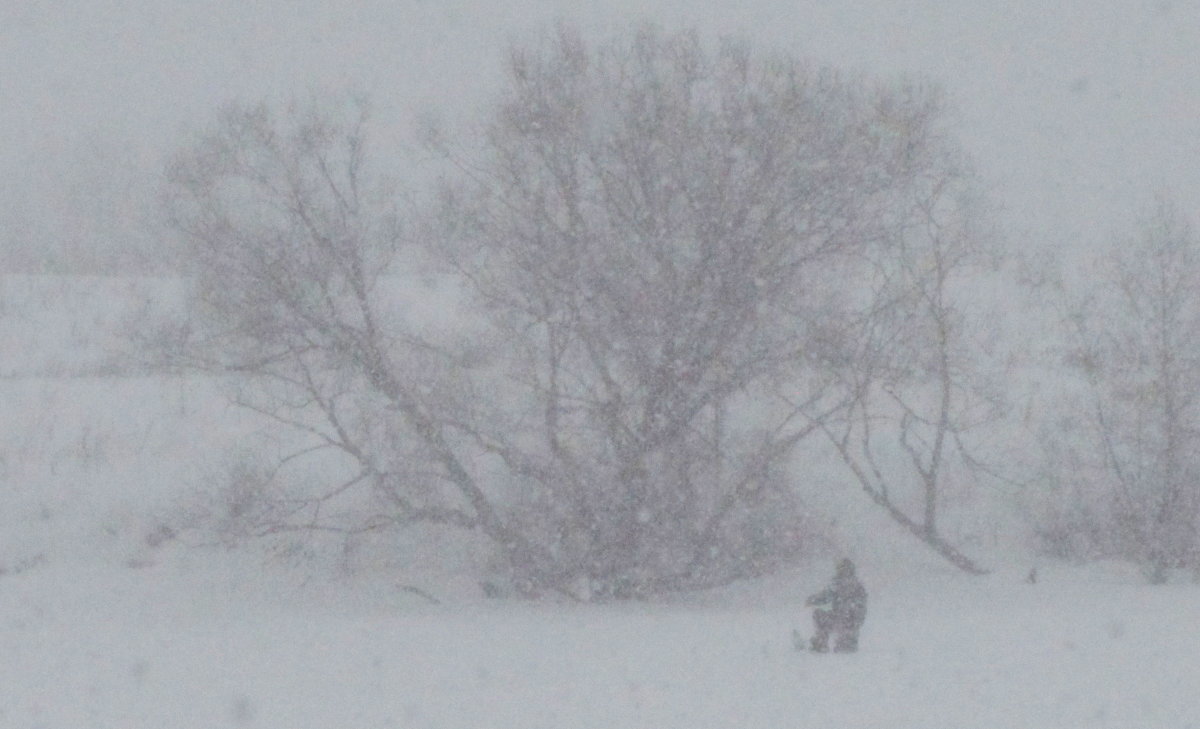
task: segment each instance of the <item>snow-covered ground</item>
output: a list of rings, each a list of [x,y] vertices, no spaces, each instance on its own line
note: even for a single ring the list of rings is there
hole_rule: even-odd
[[[842,545],[858,558],[872,600],[859,654],[821,656],[792,649],[791,628],[810,631],[802,600],[829,577],[831,554],[773,578],[655,603],[604,606],[483,599],[468,558],[457,572],[431,569],[422,537],[327,543],[315,552],[262,544],[229,549],[211,534],[188,529],[187,510],[216,483],[240,444],[258,436],[261,425],[225,403],[215,382],[119,372],[125,352],[110,327],[144,306],[145,296],[115,280],[5,278],[1,331],[9,343],[0,394],[0,727],[174,729],[246,726],[291,729],[449,728],[893,727],[1200,727],[1200,587],[1180,575],[1172,585],[1150,587],[1129,567],[1040,565],[1040,582],[1026,584],[1027,555],[984,553],[989,563],[1010,560],[987,578],[970,578],[947,569],[860,499],[854,520],[875,533],[870,543]]]
[[[1153,589],[1115,571],[1043,569],[1039,584],[1026,585],[1016,571],[975,579],[930,571],[893,578],[867,571],[872,602],[860,652],[851,656],[798,653],[790,646],[789,629],[807,626],[800,599],[826,576],[815,569],[673,604],[584,606],[471,601],[451,607],[433,606],[404,591],[359,583],[307,585],[231,569],[226,557],[187,550],[144,568],[54,565],[6,578],[0,586],[0,725],[15,727],[205,728],[243,726],[295,729],[342,727],[482,728],[921,727],[928,728],[1199,727],[1200,588],[1187,583]]]
[[[602,606],[483,600],[469,574],[418,573],[379,543],[322,556],[194,545],[215,540],[178,530],[191,503],[209,490],[261,425],[227,406],[210,380],[142,376],[119,334],[145,310],[160,316],[179,304],[171,281],[6,276],[0,280],[0,727],[60,729],[153,727],[404,728],[931,727],[1200,727],[1200,587],[1184,579],[1154,588],[1126,568],[1041,565],[1038,585],[1023,582],[1030,558],[1008,554],[1011,565],[978,580],[947,571],[900,534],[855,549],[872,599],[860,654],[823,656],[794,652],[789,631],[808,628],[802,599],[827,579],[832,555],[765,581],[660,603]],[[957,128],[1013,248],[1086,249],[1124,225],[1152,192],[1163,191],[1187,209],[1197,198],[1198,5],[1168,1],[1040,3],[754,0],[750,2],[507,0],[211,3],[76,1],[0,5],[0,125],[9,133],[0,155],[0,244],[29,249],[12,260],[36,267],[67,253],[101,261],[114,240],[147,238],[146,209],[166,154],[231,98],[277,100],[327,90],[371,93],[385,147],[409,139],[413,118],[437,109],[452,116],[478,105],[493,87],[503,43],[561,18],[598,33],[640,19],[697,26],[704,34],[736,33],[857,72],[913,75],[946,85]],[[875,508],[861,499],[849,505],[865,521]],[[405,584],[444,600],[436,606]]]

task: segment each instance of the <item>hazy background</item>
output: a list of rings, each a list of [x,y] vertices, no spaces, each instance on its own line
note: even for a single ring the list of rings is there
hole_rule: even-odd
[[[146,219],[164,156],[230,100],[280,99],[351,90],[368,94],[375,104],[376,133],[387,146],[401,150],[418,115],[435,110],[454,119],[478,106],[495,86],[500,55],[507,42],[561,19],[601,32],[649,18],[668,27],[691,24],[707,35],[742,34],[760,47],[778,47],[854,72],[924,78],[947,88],[961,139],[976,161],[1009,243],[1015,248],[1083,249],[1125,229],[1154,193],[1167,192],[1185,213],[1200,204],[1200,52],[1200,4],[1159,0],[1120,2],[1016,0],[1012,2],[749,0],[731,4],[690,0],[598,0],[586,3],[567,0],[455,0],[237,1],[10,0],[0,5],[0,242],[5,270],[123,270],[135,265],[126,251],[152,243]]]

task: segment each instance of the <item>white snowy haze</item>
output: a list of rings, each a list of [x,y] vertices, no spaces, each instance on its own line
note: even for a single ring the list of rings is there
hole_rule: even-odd
[[[1200,3],[1180,0],[0,0],[0,728],[1200,727]],[[849,188],[817,192],[814,206],[894,206],[928,214],[896,259],[860,248],[861,258],[773,279],[774,270],[737,269],[744,240],[715,249],[721,266],[701,271],[736,292],[728,301],[683,287],[655,297],[600,274],[553,280],[587,292],[549,304],[546,317],[526,316],[523,283],[575,268],[489,243],[544,200],[520,186],[547,137],[498,100],[572,93],[571,42],[553,57],[557,26],[575,29],[586,44],[630,37],[645,22],[674,40],[695,29],[701,48],[735,36],[752,52],[778,52],[842,73],[816,77],[815,102],[826,113],[794,126],[769,103],[744,116],[812,130],[819,154],[801,176]],[[256,248],[277,231],[252,181],[222,179],[232,138],[252,153],[282,148],[311,196],[311,239],[258,269]],[[393,218],[322,217],[322,195],[357,188],[355,147],[288,131],[314,105],[332,125],[357,120],[347,99],[367,99],[370,160],[380,182],[395,183],[395,208],[423,213],[392,228]],[[795,647],[814,632],[812,613],[804,606],[833,576],[835,561],[852,556],[870,598],[857,652],[822,655]],[[511,213],[487,194],[510,169],[471,160],[459,186],[435,195],[443,139],[492,147],[517,176]],[[881,107],[904,120],[914,167],[853,176],[902,133],[877,130]],[[683,443],[625,456],[619,437],[603,440],[642,414],[645,430]],[[182,236],[244,226],[190,260],[186,279],[173,252]],[[616,222],[587,260],[639,260]],[[432,241],[411,268],[389,265],[399,229]],[[621,313],[689,314],[623,337]],[[690,491],[691,502],[646,501],[636,509],[606,494]],[[578,502],[603,513],[593,521],[630,537],[572,531]],[[587,88],[601,99],[622,98],[598,59]],[[549,53],[506,75],[510,47],[528,45]],[[594,304],[548,345],[565,302]],[[807,143],[739,147],[737,154],[805,154]],[[334,230],[360,245],[347,258],[304,258],[339,246]],[[680,435],[658,424],[703,398]],[[846,89],[904,89],[866,104]],[[334,313],[332,322],[287,319],[292,311]],[[685,337],[720,322],[729,339]],[[839,286],[838,272],[856,271],[863,290]],[[661,341],[700,343],[668,358]]]
[[[429,110],[452,114],[478,107],[497,79],[502,50],[509,41],[561,19],[601,33],[642,20],[694,27],[708,35],[734,34],[842,68],[877,75],[907,75],[944,85],[956,113],[957,131],[978,166],[1012,244],[1079,248],[1111,235],[1158,191],[1167,191],[1186,208],[1200,204],[1199,78],[1193,53],[1200,40],[1200,8],[1187,2],[923,2],[760,0],[732,3],[670,1],[581,3],[527,0],[423,2],[131,2],[70,0],[48,3],[17,0],[0,7],[0,124],[6,142],[0,150],[0,221],[8,232],[4,245],[34,246],[24,267],[46,260],[45,247],[60,247],[94,260],[113,237],[145,238],[138,216],[164,153],[229,100],[281,99],[349,89],[370,95],[379,126],[392,128],[397,144],[405,140],[416,116]]]

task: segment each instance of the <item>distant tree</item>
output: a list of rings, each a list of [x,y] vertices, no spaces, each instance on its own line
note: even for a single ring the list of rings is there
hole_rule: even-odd
[[[785,467],[796,446],[859,397],[828,364],[855,355],[843,334],[875,315],[875,301],[857,285],[872,267],[870,248],[897,237],[917,211],[913,192],[938,158],[910,152],[936,118],[924,92],[906,87],[878,87],[730,42],[710,51],[693,34],[666,35],[651,28],[594,48],[562,27],[540,43],[511,50],[506,84],[481,133],[467,144],[428,137],[449,171],[435,211],[403,236],[385,196],[373,195],[361,114],[303,108],[280,117],[265,108],[236,108],[172,166],[167,206],[196,283],[192,327],[176,341],[175,362],[241,373],[238,402],[307,433],[314,440],[294,458],[333,449],[355,466],[346,477],[285,498],[275,528],[367,529],[427,521],[477,531],[491,539],[519,588],[621,598],[722,582],[771,569],[806,537]],[[430,288],[410,273],[419,259],[442,296],[445,325],[433,326],[414,313]]]
[[[1169,568],[1187,566],[1200,569],[1200,333],[1200,242],[1190,224],[1168,202],[1161,202],[1135,236],[1121,240],[1105,252],[1095,278],[1087,283],[1089,293],[1079,299],[1070,319],[1076,343],[1069,360],[1086,378],[1090,392],[1082,407],[1084,429],[1096,458],[1089,460],[1101,499],[1089,488],[1090,503],[1077,508],[1092,520],[1102,519],[1107,547],[1144,565],[1152,581],[1163,581]]]

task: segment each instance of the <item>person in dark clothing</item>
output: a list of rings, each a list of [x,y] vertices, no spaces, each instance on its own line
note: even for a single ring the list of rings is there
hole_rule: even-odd
[[[834,580],[828,588],[807,598],[806,606],[828,606],[814,611],[813,616],[816,632],[811,641],[811,650],[818,652],[827,652],[830,634],[837,634],[834,652],[853,652],[857,650],[859,631],[865,620],[867,604],[866,590],[856,576],[855,564],[849,559],[842,559],[837,565]]]

